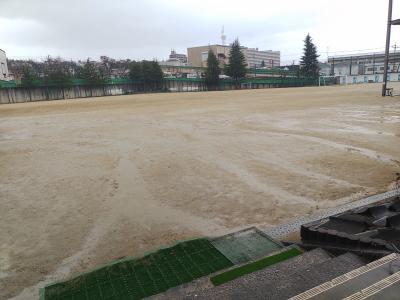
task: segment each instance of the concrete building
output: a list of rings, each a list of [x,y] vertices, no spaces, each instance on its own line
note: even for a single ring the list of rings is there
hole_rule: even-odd
[[[7,81],[11,80],[8,69],[6,54],[4,50],[0,49],[0,80]]]
[[[206,46],[192,47],[187,49],[188,53],[188,65],[198,67],[206,67],[207,63],[208,53],[209,49],[211,49],[217,57],[222,66],[228,62],[230,46],[226,45],[220,45],[216,44]],[[256,48],[251,48],[243,47],[242,50],[249,68],[261,67],[263,60],[266,68],[272,68],[280,66],[280,51],[264,50],[266,51],[259,50]]]
[[[215,44],[215,45],[200,46],[196,47],[192,47],[187,49],[188,57],[188,65],[196,67],[206,67],[207,65],[208,52],[210,48],[217,57],[221,65],[227,63],[227,59],[229,55],[229,51],[230,47],[225,45],[219,45]]]

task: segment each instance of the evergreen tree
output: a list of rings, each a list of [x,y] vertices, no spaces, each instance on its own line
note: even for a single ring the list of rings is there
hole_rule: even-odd
[[[131,80],[135,81],[140,82],[143,80],[143,76],[142,63],[140,62],[132,61],[129,68],[129,76]]]
[[[161,67],[157,61],[152,61],[152,68],[151,79],[153,84],[153,88],[158,89],[159,89],[163,79],[163,72],[161,68]]]
[[[31,65],[25,64],[22,68],[22,74],[21,83],[24,87],[28,88],[28,91],[30,100],[31,102],[32,98],[31,88],[35,87],[37,82],[38,77]]]
[[[207,68],[205,74],[206,75],[205,79],[207,86],[209,90],[213,90],[217,88],[219,81],[219,76],[221,72],[217,58],[213,51],[210,48],[208,52],[207,64]]]
[[[45,64],[44,70],[46,83],[52,85],[63,88],[72,85],[72,75],[68,65],[63,62],[60,58],[54,59],[48,57],[44,64]]]
[[[233,43],[231,47],[229,57],[229,61],[227,65],[225,67],[225,74],[233,78],[236,82],[236,84],[238,84],[240,79],[245,77],[246,73],[246,68],[245,57],[241,49],[240,43],[239,42],[237,38]]]
[[[315,45],[312,41],[311,37],[308,33],[304,41],[304,54],[301,58],[300,65],[300,70],[302,75],[304,76],[316,78],[319,76],[319,67],[317,49]]]
[[[38,78],[38,77],[31,65],[23,65],[21,74],[22,72],[21,84],[25,87],[34,87]]]
[[[106,80],[105,76],[101,73],[99,68],[98,68],[94,62],[91,62],[88,58],[87,61],[80,72],[80,77],[85,80],[88,85],[100,85],[104,84]]]
[[[136,62],[134,61],[130,63],[129,77],[136,83],[142,86],[144,90],[151,89],[151,90],[155,89],[159,89],[163,78],[163,72],[158,62],[156,61],[145,61],[140,62]]]
[[[260,67],[263,68],[265,67],[265,62],[266,61],[262,60]]]
[[[143,77],[144,89],[146,90],[150,88],[150,90],[152,85],[153,71],[153,65],[151,61],[144,61],[146,60],[142,61],[142,67]]]
[[[110,81],[111,77],[110,70],[104,65],[100,65],[98,68],[98,76],[99,82],[100,84],[104,84]]]
[[[143,85],[143,79],[144,81],[143,73],[142,64],[141,62],[133,61],[130,63],[129,70],[129,75],[130,79],[135,83],[133,84],[137,84],[139,90],[140,89],[141,89]]]

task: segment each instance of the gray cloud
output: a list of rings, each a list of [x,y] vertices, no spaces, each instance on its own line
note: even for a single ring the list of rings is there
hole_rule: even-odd
[[[155,0],[150,1],[108,0],[0,0],[0,48],[4,48],[10,57],[43,57],[49,54],[75,59],[89,57],[96,58],[101,55],[107,55],[118,58],[147,59],[156,58],[161,59],[166,58],[171,48],[184,52],[187,47],[211,43],[218,43],[221,26],[225,25],[228,41],[238,37],[244,45],[266,49],[281,50],[283,59],[298,58],[302,48],[302,40],[308,31],[313,35],[321,51],[325,51],[328,46],[334,49],[345,49],[359,45],[356,49],[380,47],[382,43],[381,31],[385,23],[385,7],[380,0],[362,1],[319,1],[315,0],[299,1],[282,0],[278,5],[275,1],[252,1],[247,3],[224,0],[217,2],[209,0],[197,1],[171,0],[167,1]],[[343,32],[343,28],[352,28],[359,16],[367,20],[370,15],[374,15],[375,29],[367,24],[362,24],[368,31],[369,41],[352,42],[355,33]],[[353,16],[352,20],[346,20],[346,16]]]

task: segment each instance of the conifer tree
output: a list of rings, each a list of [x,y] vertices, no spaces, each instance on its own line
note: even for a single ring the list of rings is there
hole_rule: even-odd
[[[208,53],[207,64],[207,68],[205,74],[206,75],[205,79],[207,86],[208,90],[215,90],[218,86],[219,80],[219,76],[221,72],[218,61],[217,57],[211,49],[209,49]]]
[[[316,78],[319,76],[319,67],[317,49],[315,45],[312,41],[311,37],[308,33],[304,41],[304,54],[301,58],[300,65],[300,70],[302,75],[304,76]]]
[[[229,61],[227,65],[225,67],[225,74],[231,77],[235,80],[237,86],[239,82],[240,79],[245,77],[246,73],[246,66],[245,57],[241,49],[241,47],[238,39],[236,39],[233,43],[230,50],[229,57]]]

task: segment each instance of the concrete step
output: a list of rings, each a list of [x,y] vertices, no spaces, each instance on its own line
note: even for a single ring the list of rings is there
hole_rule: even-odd
[[[353,254],[347,253],[337,257],[332,257],[322,249],[317,249],[306,253],[296,258],[280,263],[275,266],[244,276],[221,286],[188,295],[187,298],[208,299],[286,299],[324,282],[365,264],[364,260]]]
[[[399,299],[400,289],[400,256],[394,253],[374,261],[368,264],[341,275],[320,285],[314,287],[299,294],[292,298],[292,300],[305,300],[309,299],[316,300],[333,300],[346,298],[351,299],[368,299],[375,294],[380,295],[371,298],[380,299]]]
[[[248,283],[255,283],[261,286],[272,280],[284,280],[292,274],[287,270],[294,270],[322,263],[323,262],[332,259],[332,255],[321,249],[315,249],[298,256],[287,260],[264,269],[244,276],[232,281],[216,287],[213,286],[207,277],[196,280],[192,282],[172,289],[164,293],[155,296],[151,299],[194,299],[223,298],[228,297],[229,291],[237,293],[246,298],[248,288],[252,289]]]
[[[290,281],[283,282],[279,284],[279,288],[276,289],[276,294],[272,293],[273,294],[265,299],[287,299],[307,290],[355,269],[365,265],[368,262],[353,253],[346,253],[321,263],[294,273],[292,276]]]

